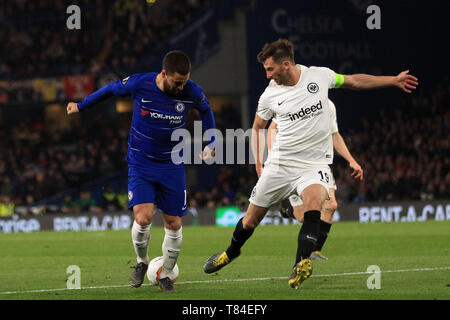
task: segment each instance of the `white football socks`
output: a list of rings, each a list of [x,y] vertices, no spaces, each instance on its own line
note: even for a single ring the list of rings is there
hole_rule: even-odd
[[[150,230],[151,224],[144,226],[139,225],[135,220],[132,227],[132,240],[137,257],[137,263],[143,262],[148,265],[150,261],[148,254],[148,247],[150,239]]]
[[[175,266],[179,255],[182,242],[182,226],[180,229],[176,230],[165,229],[165,235],[164,240],[162,245],[163,259],[163,265],[160,276],[161,279],[167,277],[171,272]]]

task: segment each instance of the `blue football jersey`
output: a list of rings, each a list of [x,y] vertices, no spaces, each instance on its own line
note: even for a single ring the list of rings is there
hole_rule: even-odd
[[[112,95],[130,95],[134,100],[134,106],[131,127],[129,133],[127,163],[132,164],[141,164],[142,159],[146,159],[161,162],[172,163],[172,153],[175,147],[181,141],[171,141],[172,134],[176,129],[185,128],[187,115],[190,108],[196,108],[199,112],[204,131],[215,127],[214,117],[208,101],[201,88],[192,80],[188,80],[182,91],[177,95],[169,95],[161,90],[156,84],[157,73],[142,73],[132,75],[124,79],[116,81],[93,93],[78,104],[80,111],[93,105],[99,101]],[[214,143],[214,136],[209,143]]]

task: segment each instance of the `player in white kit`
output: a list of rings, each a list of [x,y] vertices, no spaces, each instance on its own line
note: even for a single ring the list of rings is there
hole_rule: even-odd
[[[328,258],[323,255],[321,251],[330,231],[333,220],[333,215],[337,208],[338,204],[335,197],[335,192],[337,188],[333,174],[330,170],[328,185],[329,194],[330,198],[325,201],[321,211],[319,233],[316,246],[310,257],[311,260],[327,260]],[[351,175],[356,179],[363,179],[363,170],[358,163],[350,153],[346,144],[339,132],[337,122],[336,107],[332,101],[328,99],[328,105],[330,109],[330,130],[332,137],[333,147],[342,157],[348,161],[349,166],[353,171]],[[297,194],[293,194],[287,199],[282,200],[280,204],[280,212],[284,218],[293,218],[300,222],[304,222],[304,212],[303,203],[301,199]],[[269,153],[276,138],[277,126],[276,122],[273,118],[268,130],[267,143]]]
[[[242,247],[267,212],[270,206],[279,202],[292,194],[296,194],[301,197],[304,207],[304,221],[299,231],[296,261],[288,282],[290,287],[297,288],[312,274],[312,264],[309,258],[315,247],[319,233],[320,211],[324,202],[328,197],[328,181],[330,174],[329,166],[333,159],[330,126],[330,111],[328,105],[328,89],[341,87],[358,90],[395,86],[408,93],[418,85],[417,78],[404,71],[396,76],[374,76],[366,74],[340,75],[325,67],[297,67],[294,60],[293,45],[287,40],[281,39],[266,45],[258,55],[258,61],[263,65],[270,83],[260,98],[252,129],[252,149],[256,162],[256,169],[259,179],[249,199],[250,203],[245,216],[239,221],[234,230],[230,246],[225,250],[215,254],[206,261],[203,268],[206,273],[216,272],[239,256]],[[272,118],[276,119],[278,127],[277,137],[263,167],[262,158],[265,142],[260,133]]]

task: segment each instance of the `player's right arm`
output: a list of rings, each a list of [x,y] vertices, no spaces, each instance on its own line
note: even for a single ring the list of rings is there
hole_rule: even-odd
[[[94,105],[99,102],[113,95],[123,95],[134,94],[135,89],[137,82],[139,78],[139,75],[133,75],[121,80],[115,81],[98,90],[85,98],[82,102],[78,103],[73,102],[69,102],[67,106],[67,113],[68,115],[79,112]]]
[[[256,114],[252,128],[252,136],[251,141],[252,151],[255,161],[256,170],[258,177],[261,175],[263,167],[263,156],[265,145],[265,135],[263,129],[266,127],[268,120],[265,120]]]

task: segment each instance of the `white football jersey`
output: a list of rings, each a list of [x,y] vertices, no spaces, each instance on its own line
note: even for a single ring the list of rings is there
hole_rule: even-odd
[[[336,83],[335,72],[325,67],[308,67],[301,65],[297,65],[301,70],[300,78],[296,85],[292,86],[279,85],[272,79],[259,100],[257,112],[258,116],[265,120],[275,119],[277,126],[277,135],[271,151],[266,162],[289,166],[302,167],[306,164],[331,164],[333,160],[333,147],[331,135],[331,114],[328,96],[328,89],[335,87]]]

